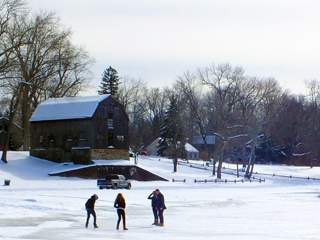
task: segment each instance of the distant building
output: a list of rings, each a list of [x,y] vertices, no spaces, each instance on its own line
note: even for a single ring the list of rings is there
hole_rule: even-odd
[[[198,160],[199,158],[199,151],[193,146],[189,143],[186,143],[185,146],[186,154],[186,158],[190,160]],[[158,137],[150,144],[145,148],[146,152],[147,155],[152,156],[158,156],[157,150],[158,152],[158,146],[160,138],[161,137]]]
[[[198,160],[199,158],[199,150],[197,149],[189,143],[187,143],[185,144],[186,156],[187,160]]]
[[[17,124],[15,122],[12,126],[9,141],[9,150],[18,150],[23,144],[23,139],[22,128]],[[7,133],[9,120],[5,117],[0,117],[0,150],[3,150],[3,148],[5,144]]]
[[[206,144],[202,136],[194,136],[192,139],[192,143],[199,151],[199,155],[200,159],[207,160],[209,160],[209,156],[213,156],[212,155],[214,151],[214,147],[216,143],[216,136],[214,135],[208,135],[205,137],[206,143]],[[207,146],[205,145],[207,144]]]
[[[129,150],[128,137],[128,117],[122,105],[120,104],[109,95],[103,95],[91,97],[75,97],[53,98],[46,100],[37,107],[30,120],[31,128],[31,148],[30,155],[58,162],[62,162],[74,160],[79,151],[85,152],[85,155],[91,159],[129,159],[128,150]]]

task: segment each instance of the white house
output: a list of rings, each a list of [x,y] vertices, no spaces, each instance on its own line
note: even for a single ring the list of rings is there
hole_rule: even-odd
[[[199,151],[193,146],[189,143],[186,143],[185,145],[186,155],[188,156],[186,156],[188,160],[195,160],[199,159]],[[147,155],[152,156],[156,156],[158,155],[157,150],[158,152],[158,146],[160,138],[158,137],[150,144],[145,148],[147,152]]]

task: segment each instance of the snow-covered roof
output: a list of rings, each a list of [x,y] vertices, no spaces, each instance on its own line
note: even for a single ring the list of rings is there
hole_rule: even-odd
[[[198,153],[199,152],[195,147],[188,143],[186,143],[185,146],[185,150],[188,152],[194,152]]]
[[[100,95],[98,96],[91,96],[73,97],[55,98],[51,98],[43,102],[37,107],[30,120],[30,122],[45,121],[60,120],[89,118],[93,116],[100,102],[101,102],[111,95]]]

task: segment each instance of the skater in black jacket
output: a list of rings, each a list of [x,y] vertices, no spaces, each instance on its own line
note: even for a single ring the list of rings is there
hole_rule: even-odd
[[[94,209],[95,207],[95,203],[98,198],[99,197],[95,194],[91,196],[87,201],[85,205],[87,213],[86,227],[87,229],[90,217],[90,215],[92,215],[94,219],[94,224],[93,222],[94,228],[98,228],[98,227],[96,223],[96,214]]]
[[[122,194],[120,193],[119,193],[116,198],[114,204],[114,206],[117,210],[118,219],[116,229],[119,230],[119,225],[122,217],[123,225],[123,230],[128,230],[126,226],[126,218],[125,213],[126,203],[124,198]]]
[[[149,199],[151,200],[151,204],[154,217],[154,221],[153,225],[158,225],[158,212],[156,206],[156,200],[158,196],[157,197],[156,191],[154,191],[148,196],[148,200]]]
[[[155,210],[154,214],[155,216],[155,225],[162,226],[164,226],[164,218],[163,213],[166,208],[165,203],[164,197],[162,193],[161,193],[159,189],[156,189],[150,197],[154,196],[151,198],[153,202],[152,203],[153,207]],[[157,222],[158,218],[160,221],[160,223]]]

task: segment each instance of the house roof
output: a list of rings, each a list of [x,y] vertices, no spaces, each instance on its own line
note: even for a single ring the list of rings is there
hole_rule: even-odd
[[[43,102],[37,107],[30,120],[30,122],[47,121],[59,120],[78,119],[91,118],[95,112],[100,102],[108,98],[111,95],[100,95],[98,96],[91,96],[73,97],[55,98],[51,98]]]
[[[202,145],[204,144],[204,140],[203,140],[202,136],[194,136],[192,140],[192,143],[196,145]],[[215,143],[215,135],[207,135],[205,138],[208,145],[214,145]]]
[[[159,142],[161,138],[159,137],[157,138],[150,144],[146,147],[146,149],[150,155],[155,155],[157,153]],[[185,143],[185,150],[188,152],[197,152],[195,153],[199,152],[196,148],[189,143]]]
[[[198,153],[199,152],[195,147],[188,143],[186,143],[185,146],[185,150],[188,152],[193,152]]]

